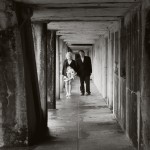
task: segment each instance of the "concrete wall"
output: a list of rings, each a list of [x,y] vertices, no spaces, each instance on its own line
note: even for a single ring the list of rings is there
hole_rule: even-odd
[[[150,108],[150,50],[149,52],[150,46],[150,42],[149,44],[150,38],[150,25],[149,27],[150,21],[150,1],[146,1],[149,3],[145,3],[142,8],[142,19],[143,17],[142,24],[142,29],[143,39],[141,45],[142,43],[142,67],[141,90],[141,126],[141,130],[142,128],[141,134],[143,138],[143,142],[142,144],[145,150],[146,150],[150,149],[150,110],[149,112]]]
[[[43,114],[44,120],[43,124],[46,128],[47,124],[47,93],[46,80],[47,74],[46,61],[47,43],[47,24],[41,23],[33,23],[32,25],[33,37],[34,43],[34,47],[36,62],[37,74],[38,78],[38,82],[40,94],[40,98],[42,111],[42,116]]]
[[[106,44],[106,40],[104,36],[101,36],[99,40],[97,40],[93,48],[93,65],[92,63],[93,69],[93,79],[95,84],[100,92],[105,99],[107,97],[106,93],[107,85],[106,83],[107,79],[106,81],[107,76],[106,78],[107,66],[106,68],[107,64],[106,62],[107,55]]]
[[[120,54],[120,81],[119,79],[120,85],[120,93],[119,91],[120,99],[120,104],[117,111],[114,113],[122,127],[133,143],[135,147],[140,150],[144,149],[145,150],[150,150],[150,140],[149,136],[150,132],[149,126],[150,128],[149,97],[150,90],[149,83],[150,79],[149,68],[149,60],[150,62],[149,53],[149,25],[149,20],[150,16],[149,3],[144,2],[141,7],[137,7],[126,15],[126,17],[121,22],[121,28],[120,33],[121,31]]]
[[[1,8],[0,17],[0,73],[1,71],[0,78],[0,146],[28,145],[28,136],[27,113],[26,98],[25,81],[25,77],[23,56],[21,38],[19,29],[17,25],[17,21],[16,16],[13,5],[14,4],[10,1],[0,1],[0,10]]]
[[[135,147],[139,148],[142,143],[142,138],[141,134],[142,130],[141,125],[140,101],[141,85],[141,54],[142,50],[141,43],[142,39],[141,32],[141,28],[140,7],[136,7],[133,11],[128,13],[124,19],[120,21],[120,25],[116,25],[110,29],[110,34],[108,44],[108,52],[107,69],[108,67],[107,82],[108,87],[107,90],[107,97],[112,99],[113,104],[108,103],[110,108],[113,108],[113,112],[121,126],[126,132],[127,136],[129,136]]]
[[[62,74],[63,63],[66,58],[66,54],[69,50],[69,49],[66,43],[61,39],[59,38],[61,37],[57,36],[56,41],[56,98],[59,99],[60,99],[60,93],[64,91],[64,82]]]
[[[102,95],[106,100],[107,104],[108,104],[109,108],[113,109],[113,50],[112,46],[113,47],[112,43],[114,42],[114,38],[113,40],[112,37],[107,34],[108,35],[102,36],[101,36],[99,40],[97,40],[93,48],[92,58],[93,74],[93,80],[98,89]],[[110,34],[111,36],[111,33]]]
[[[46,49],[45,40],[36,43],[34,49],[34,43],[33,39],[31,22],[32,10],[27,7],[29,6],[19,4],[15,4],[10,0],[2,0],[0,3],[0,10],[1,8],[0,17],[0,69],[1,73],[0,78],[0,140],[1,146],[20,146],[32,144],[36,142],[42,138],[45,130],[46,123],[44,119],[44,115],[43,108],[45,107],[42,102],[42,99],[45,99],[45,95],[43,95],[45,90],[43,86],[45,81],[44,73],[45,69],[39,69],[45,66],[43,59],[44,60],[45,55],[43,50],[40,54],[42,56],[36,55],[36,58],[34,53],[39,54],[40,45],[41,43],[41,47]],[[40,58],[40,64],[35,62]],[[40,36],[41,39],[44,39],[42,34]],[[37,39],[39,36],[37,35]]]
[[[123,37],[125,38],[121,39],[126,41],[127,42],[123,44],[122,47],[126,47],[126,68],[125,72],[126,84],[126,102],[124,107],[126,108],[126,112],[124,116],[126,116],[126,122],[125,124],[126,132],[131,139],[133,143],[137,148],[138,146],[138,136],[139,132],[138,125],[138,117],[140,120],[140,115],[137,113],[140,112],[138,105],[140,99],[137,94],[137,92],[140,92],[141,88],[140,90],[141,84],[140,86],[141,76],[141,51],[142,53],[141,45],[140,41],[142,40],[141,37],[140,33],[137,31],[141,30],[140,19],[139,12],[138,14],[139,9],[138,9],[133,13],[131,13],[126,16],[124,24],[124,32],[122,36]],[[120,115],[118,113],[118,120]]]
[[[126,15],[125,18],[120,21],[120,25],[116,25],[115,28],[113,26],[110,30],[109,35],[101,36],[99,40],[97,40],[93,48],[93,79],[95,84],[103,97],[107,99],[108,106],[113,109],[114,114],[121,126],[125,131],[127,135],[131,140],[136,148],[140,150],[142,149],[146,150],[150,150],[150,137],[149,139],[150,131],[150,114],[149,110],[150,106],[149,100],[150,78],[149,64],[150,60],[149,47],[149,34],[150,30],[149,28],[150,16],[149,3],[144,2],[142,6],[138,6]]]
[[[14,5],[11,0],[2,0],[0,3],[1,12],[0,13],[0,81],[0,140],[1,146],[20,145],[25,145],[32,144],[42,136],[43,128],[46,127],[46,98],[50,104],[51,108],[56,108],[55,90],[56,80],[55,76],[56,62],[56,31],[48,31],[46,35],[46,25],[42,24],[34,24],[32,29],[30,17],[32,16],[32,11],[25,6],[20,4]],[[150,94],[150,54],[149,50],[150,32],[150,8],[149,1],[143,1],[142,7],[137,7],[126,15],[124,19],[122,19],[119,26],[116,25],[116,29],[112,28],[107,35],[101,36],[96,42],[90,55],[92,57],[93,69],[93,81],[104,98],[106,98],[108,106],[112,109],[118,121],[135,146],[140,150],[149,150],[150,148]],[[62,63],[65,59],[65,55],[68,50],[67,45],[58,38],[58,47],[60,54],[59,62],[60,72],[57,74],[61,74],[62,67]],[[62,90],[63,86],[63,82],[60,78],[60,89]]]
[[[50,108],[55,109],[56,107],[56,33],[57,32],[53,31],[48,30],[47,33],[47,54],[46,59],[47,65],[46,63],[47,69],[47,96],[48,108]]]
[[[107,62],[107,100],[108,106],[112,111],[113,109],[113,79],[114,63],[114,40],[113,36],[114,38],[114,33],[113,33],[109,31],[108,46]]]
[[[64,92],[64,88],[65,84],[64,86],[64,81],[62,73],[63,65],[64,61],[66,58],[66,54],[69,50],[68,46],[67,45],[63,40],[59,39],[59,43],[60,55],[60,92]]]
[[[68,47],[67,46],[65,42],[64,44],[64,41],[60,39],[59,38],[59,42],[60,56],[60,92],[64,92],[64,82],[62,74],[63,64],[63,63],[66,58],[66,52],[68,51]]]
[[[63,63],[66,58],[66,53],[68,50],[68,48],[65,42],[58,37],[60,36],[57,36],[55,31],[48,31],[48,35],[47,42],[48,46],[47,53],[47,81],[48,91],[47,89],[48,98],[49,108],[56,108],[56,100],[60,99],[60,93],[64,91],[64,83],[62,73]]]
[[[59,36],[56,36],[56,99],[60,99],[60,42],[59,44],[60,40],[59,42]]]
[[[34,43],[32,31],[32,24],[31,22],[32,10],[25,5],[17,3],[16,6],[16,12],[17,16],[18,24],[20,28],[21,41],[22,45],[23,53],[23,58],[25,69],[25,83],[27,99],[26,104],[27,102],[27,108],[28,128],[28,138],[29,144],[32,144],[43,138],[43,137],[45,134],[46,128],[44,123],[45,123],[43,115],[40,93],[40,85],[38,81],[38,77],[36,61]]]

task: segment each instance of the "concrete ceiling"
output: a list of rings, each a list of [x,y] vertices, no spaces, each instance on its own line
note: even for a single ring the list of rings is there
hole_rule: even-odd
[[[140,3],[141,0],[15,0],[15,1],[29,4],[33,9],[34,10],[32,18],[32,21],[38,22],[40,21],[44,22],[48,22],[48,29],[57,31],[57,35],[59,35],[61,39],[65,41],[71,49],[75,50],[78,49],[91,49],[91,45],[95,43],[95,39],[96,40],[102,35],[106,34],[111,26],[112,26],[117,23],[120,19],[122,17],[131,9]]]

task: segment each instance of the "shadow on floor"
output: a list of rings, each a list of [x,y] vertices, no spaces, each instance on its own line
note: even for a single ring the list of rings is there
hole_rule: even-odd
[[[49,131],[47,140],[34,147],[19,149],[13,149],[16,150],[134,150],[134,148],[118,124],[113,115],[111,111],[107,106],[104,99],[103,99],[98,91],[94,85],[91,80],[91,89],[92,95],[88,96],[80,96],[79,86],[79,82],[80,81],[76,80],[73,85],[72,95],[70,99],[67,99],[63,93],[61,95],[61,99],[57,101],[57,110],[48,110],[48,123]],[[8,149],[1,149],[4,150],[10,150]]]

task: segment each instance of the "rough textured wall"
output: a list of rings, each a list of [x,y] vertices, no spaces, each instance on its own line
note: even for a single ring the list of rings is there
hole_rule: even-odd
[[[63,92],[64,90],[64,82],[62,74],[63,65],[64,59],[65,61],[66,56],[65,56],[68,49],[66,43],[63,42],[63,40],[59,39],[59,43],[60,55],[60,92]]]
[[[26,101],[25,84],[24,67],[22,47],[20,33],[17,25],[17,21],[14,9],[14,4],[10,1],[2,0],[0,3],[1,10],[0,15],[0,73],[1,71],[0,78],[0,142],[1,146],[27,145],[28,143],[28,138],[27,117]]]
[[[121,71],[120,69],[121,75],[121,106],[120,111],[118,111],[118,119],[121,124],[122,127],[125,128],[126,132],[129,136],[133,143],[135,147],[139,147],[141,143],[142,138],[141,135],[141,115],[140,102],[141,82],[141,63],[142,45],[141,40],[142,42],[141,29],[141,13],[140,8],[135,8],[132,12],[127,15],[124,22],[122,22],[121,41]],[[126,90],[122,91],[125,87],[126,85]],[[126,55],[126,59],[122,58]]]
[[[60,99],[60,51],[59,44],[60,46],[58,34],[56,37],[56,84],[55,82],[56,86],[56,98],[57,100]]]
[[[41,106],[44,119],[44,122],[43,122],[46,128],[47,122],[47,97],[46,92],[47,94],[46,79],[47,75],[45,74],[47,73],[46,68],[46,60],[47,44],[47,24],[39,23],[33,23],[32,27],[34,43],[34,48],[36,61],[37,73],[38,77],[38,81],[40,93]]]
[[[62,73],[63,65],[63,60],[64,62],[63,56],[64,52],[63,51],[63,43],[64,45],[63,40],[59,39],[59,43],[60,55],[60,92],[63,92],[63,88],[64,86]]]
[[[145,33],[143,41],[144,46],[143,47],[143,52],[142,59],[143,57],[142,64],[142,87],[141,104],[142,122],[142,126],[143,144],[143,149],[145,150],[149,150],[150,148],[150,41],[150,10],[148,7],[147,11],[144,7],[143,9],[143,30],[144,32],[142,33]]]
[[[124,19],[122,19],[120,23],[121,23],[121,28],[122,26],[120,33],[121,34],[120,41],[120,50],[121,48],[120,53],[120,118],[118,118],[122,128],[123,129],[125,130],[126,128],[126,55],[127,43],[126,45],[127,38],[124,37],[125,32],[126,33],[124,25]]]
[[[111,34],[112,36],[111,32],[108,40],[108,46],[107,61],[107,101],[108,105],[111,110],[113,109],[113,44],[112,46],[113,42],[112,42],[113,40]]]
[[[47,96],[48,104],[48,108],[52,108],[55,109],[56,107],[55,90],[56,78],[55,74],[56,74],[55,70],[56,66],[56,32],[54,31],[48,31],[47,34]]]
[[[97,40],[93,48],[93,79],[95,84],[102,95],[106,99],[108,106],[112,111],[113,108],[113,92],[114,92],[113,88],[115,89],[115,87],[113,87],[114,84],[114,75],[113,77],[114,71],[114,43],[115,45],[114,38],[114,32],[110,32],[110,36],[106,35],[105,37],[103,36],[101,36],[99,40]],[[117,93],[118,91],[118,86],[117,88]],[[118,102],[117,100],[116,104]]]
[[[106,97],[106,70],[106,43],[105,39],[103,36],[98,40],[97,40],[94,46],[93,51],[94,51],[93,58],[93,79],[95,84],[100,92],[105,99]]]
[[[33,38],[31,21],[32,11],[27,5],[25,5],[17,3],[16,5],[16,9],[18,22],[20,29],[21,39],[24,59],[25,73],[25,81],[27,100],[27,110],[28,128],[29,132],[28,133],[28,138],[29,144],[32,144],[42,139],[44,135],[45,127],[44,121],[41,104],[40,98],[40,94],[38,78],[37,71],[35,55],[34,47],[34,43]]]
[[[114,92],[113,97],[114,95],[113,100],[114,102],[113,107],[113,111],[116,117],[119,118],[120,114],[119,115],[120,109],[120,85],[119,87],[120,83],[120,74],[119,69],[120,65],[120,61],[119,57],[120,53],[119,41],[120,43],[119,36],[119,31],[114,31],[114,53],[113,57],[114,55],[114,62],[113,60],[114,67],[114,71],[113,69],[114,75]]]

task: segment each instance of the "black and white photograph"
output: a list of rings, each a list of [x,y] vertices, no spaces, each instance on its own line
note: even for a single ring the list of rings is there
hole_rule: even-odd
[[[0,0],[0,150],[150,150],[150,0]]]

